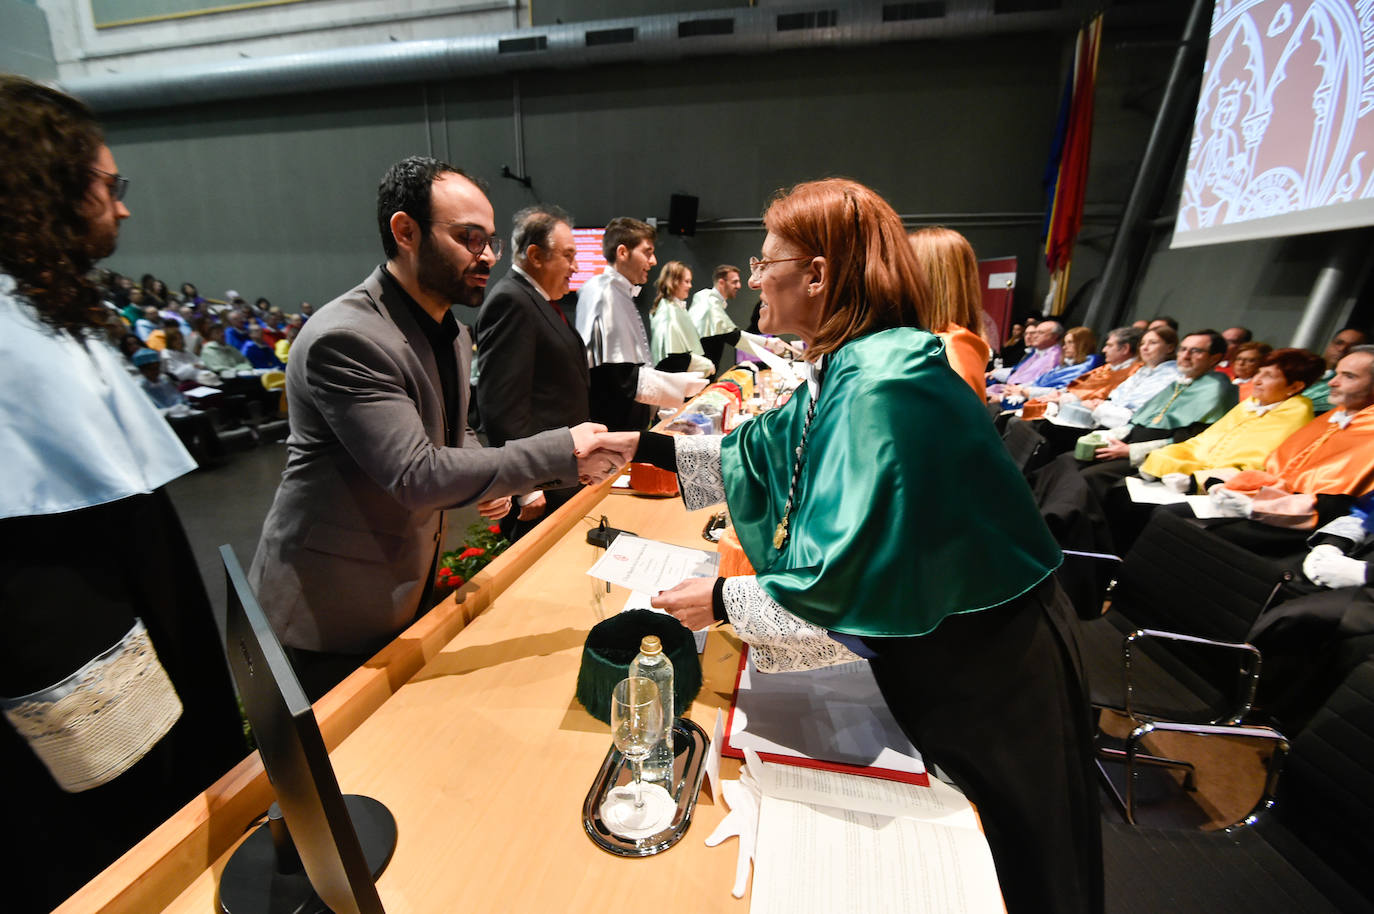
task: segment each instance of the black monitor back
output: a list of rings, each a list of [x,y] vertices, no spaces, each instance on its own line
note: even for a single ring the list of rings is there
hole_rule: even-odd
[[[226,648],[230,665],[267,774],[310,885],[331,911],[342,914],[382,914],[383,910],[369,865],[341,792],[310,703],[252,591],[231,546],[220,547],[227,583]]]

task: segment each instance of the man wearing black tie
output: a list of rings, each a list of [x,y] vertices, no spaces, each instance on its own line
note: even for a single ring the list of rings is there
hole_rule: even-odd
[[[562,310],[560,300],[569,293],[569,280],[576,267],[576,247],[568,214],[557,206],[537,205],[523,209],[514,215],[512,235],[513,267],[488,293],[479,313],[476,326],[479,371],[477,385],[479,413],[490,444],[496,446],[549,429],[567,427],[586,421],[589,415],[589,376],[584,344],[573,325],[573,313]],[[519,507],[501,520],[502,533],[514,541],[579,490],[575,487],[535,492],[515,498]]]

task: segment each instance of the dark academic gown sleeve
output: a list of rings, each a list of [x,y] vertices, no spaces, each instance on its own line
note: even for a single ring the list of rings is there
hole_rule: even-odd
[[[605,363],[590,369],[590,392],[591,420],[606,425],[611,431],[637,431],[647,427],[653,414],[651,405],[640,403],[634,399],[637,392],[639,365],[630,363]]]

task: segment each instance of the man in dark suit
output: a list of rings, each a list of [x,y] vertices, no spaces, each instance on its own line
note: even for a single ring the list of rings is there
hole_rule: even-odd
[[[586,422],[589,416],[589,376],[584,344],[559,303],[569,292],[569,280],[576,267],[576,246],[568,214],[556,206],[537,205],[523,209],[514,216],[511,236],[513,265],[509,273],[491,289],[479,313],[476,326],[479,371],[477,385],[479,411],[490,445],[497,446],[547,430]],[[517,497],[519,507],[501,520],[502,532],[515,540],[575,494],[577,486],[535,492]]]
[[[493,520],[507,513],[510,495],[607,478],[616,461],[593,452],[596,426],[562,427],[498,447],[482,448],[466,425],[470,340],[450,312],[452,303],[477,304],[503,245],[495,232],[493,208],[480,185],[457,168],[425,157],[411,157],[391,167],[377,192],[379,229],[387,259],[363,283],[320,309],[296,338],[286,372],[290,427],[287,463],[250,570],[250,581],[312,699],[320,696],[409,625],[426,606],[443,533],[443,509],[474,503]]]

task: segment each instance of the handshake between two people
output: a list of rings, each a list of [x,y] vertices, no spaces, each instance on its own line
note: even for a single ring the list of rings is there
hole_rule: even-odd
[[[603,424],[584,422],[570,429],[573,439],[575,455],[577,459],[579,482],[585,485],[598,484],[618,474],[633,457],[639,442],[639,432],[609,432]],[[513,508],[510,495],[478,503],[479,515],[489,520],[499,520]],[[533,519],[541,514],[545,503],[541,500],[522,506],[520,516],[522,520]]]
[[[571,428],[574,444],[574,453],[578,462],[579,481],[585,485],[595,485],[619,474],[626,464],[630,462],[638,448],[639,432],[611,432],[602,424],[586,422]]]

